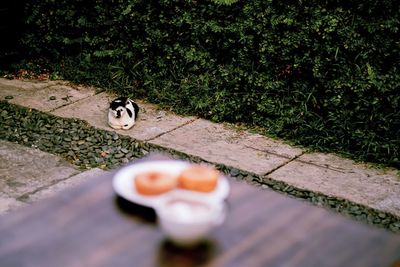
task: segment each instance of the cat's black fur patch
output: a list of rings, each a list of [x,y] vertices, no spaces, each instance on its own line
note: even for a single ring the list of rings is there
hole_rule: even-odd
[[[131,110],[130,109],[126,109],[127,112],[130,118],[132,118],[133,114]],[[136,112],[135,111],[135,113],[136,113]]]
[[[127,97],[120,97],[114,100],[110,103],[110,107],[112,110],[116,110],[119,106],[121,106],[125,107],[126,104],[128,99]]]
[[[137,118],[139,110],[139,106],[134,102],[132,100],[132,106],[133,104],[135,114],[135,118]]]

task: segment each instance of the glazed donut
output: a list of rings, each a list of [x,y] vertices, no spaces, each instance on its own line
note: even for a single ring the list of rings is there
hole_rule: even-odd
[[[136,175],[134,181],[137,192],[144,195],[158,195],[169,191],[173,189],[177,186],[177,178],[168,174],[159,172],[143,172],[145,173],[140,173]]]
[[[197,164],[192,164],[182,172],[178,178],[178,186],[183,189],[204,192],[211,192],[216,188],[218,180],[220,173],[215,169],[211,167],[205,165]]]

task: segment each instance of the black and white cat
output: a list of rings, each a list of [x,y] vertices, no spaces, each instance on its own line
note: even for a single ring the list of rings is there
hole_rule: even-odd
[[[126,97],[120,97],[113,100],[110,104],[108,115],[108,122],[109,126],[115,129],[122,129],[126,130],[131,128],[135,123],[139,110],[139,106],[134,102],[130,99]]]

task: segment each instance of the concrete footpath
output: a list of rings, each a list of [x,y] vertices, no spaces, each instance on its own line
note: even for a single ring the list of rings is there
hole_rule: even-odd
[[[256,174],[265,178],[284,182],[295,187],[343,199],[400,217],[400,175],[397,169],[379,169],[331,154],[309,153],[298,147],[293,147],[285,143],[226,124],[218,124],[195,117],[184,117],[159,109],[156,105],[138,101],[141,111],[139,118],[135,126],[128,131],[120,130],[116,132],[142,141],[183,152],[187,154],[199,157],[207,161],[225,165]],[[55,156],[7,142],[0,141],[0,214],[33,202],[102,173],[100,169],[83,171]],[[27,81],[0,79],[0,99],[15,104],[35,109],[65,118],[76,118],[86,121],[93,127],[113,131],[107,124],[108,103],[115,97],[105,92],[96,92],[95,88],[75,86],[63,81]],[[46,172],[42,171],[41,161],[46,163]],[[34,174],[35,169],[39,172]]]

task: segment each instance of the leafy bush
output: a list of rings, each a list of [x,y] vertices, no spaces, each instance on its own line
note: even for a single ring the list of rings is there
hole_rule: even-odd
[[[223,5],[215,2],[166,0],[155,1],[129,0],[84,1],[80,0],[35,0],[26,4],[27,31],[22,41],[28,58],[46,58],[52,70],[70,80],[98,85],[173,108],[179,112],[198,115],[216,121],[242,122],[263,127],[266,133],[291,140],[296,143],[327,151],[335,151],[351,155],[355,158],[400,167],[400,96],[399,92],[400,76],[399,10],[397,0],[372,0],[278,1],[220,1],[231,5]]]

